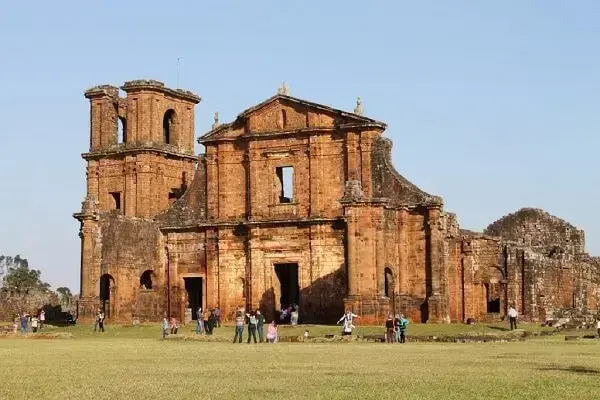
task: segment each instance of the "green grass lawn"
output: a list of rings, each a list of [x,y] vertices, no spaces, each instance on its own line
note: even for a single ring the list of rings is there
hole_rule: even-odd
[[[104,334],[93,334],[89,325],[51,329],[55,332],[70,332],[73,338],[48,340],[0,337],[0,399],[228,399],[237,397],[247,399],[501,399],[600,399],[600,340],[594,339],[564,342],[564,335],[531,339],[523,342],[462,344],[430,343],[385,344],[375,343],[285,343],[255,345],[159,339],[161,329],[156,325],[134,327],[108,326]],[[499,330],[485,325],[415,325],[408,333],[424,335],[475,330]],[[340,331],[335,327],[308,327],[312,334]],[[232,337],[232,327],[222,327],[216,334],[224,338]],[[300,334],[304,328],[281,328],[281,333]],[[364,329],[381,332],[381,327]],[[187,335],[191,327],[185,327],[182,332]]]

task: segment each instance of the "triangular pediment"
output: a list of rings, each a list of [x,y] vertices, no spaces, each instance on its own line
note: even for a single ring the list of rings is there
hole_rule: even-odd
[[[240,136],[247,135],[264,134],[286,132],[295,132],[310,129],[333,129],[346,126],[375,126],[385,130],[386,124],[358,114],[341,110],[282,94],[278,94],[240,113],[232,123],[218,125],[199,139],[200,143],[224,139],[233,139]]]

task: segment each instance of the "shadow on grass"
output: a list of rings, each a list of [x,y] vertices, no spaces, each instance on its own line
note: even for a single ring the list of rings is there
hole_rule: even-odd
[[[492,325],[488,325],[488,328],[491,329],[495,330],[504,331],[502,332],[510,331],[510,329],[505,327]]]
[[[562,367],[556,366],[547,367],[539,368],[539,370],[544,371],[555,371],[568,372],[582,374],[595,374],[600,375],[600,370],[598,369],[591,368],[579,366]]]

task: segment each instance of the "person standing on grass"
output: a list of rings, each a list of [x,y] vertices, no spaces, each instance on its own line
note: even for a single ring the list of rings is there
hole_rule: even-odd
[[[597,316],[597,320],[596,325],[598,337],[600,338],[600,315],[598,318]]]
[[[177,334],[178,332],[178,325],[177,321],[175,317],[171,316],[170,321],[170,333],[173,334]]]
[[[21,332],[24,334],[27,332],[28,324],[28,316],[26,312],[23,312],[20,317]]]
[[[407,328],[407,326],[409,322],[402,313],[400,316],[400,320],[398,328],[400,332],[400,343],[405,343],[405,332]]]
[[[220,321],[221,323],[221,312],[219,308],[220,307],[216,307],[214,311],[214,315],[216,320],[216,326],[219,327],[221,326]]]
[[[393,343],[393,341],[395,337],[394,326],[394,322],[393,318],[391,314],[389,314],[385,322],[385,330],[386,328],[385,335],[386,343]]]
[[[256,342],[257,344],[256,332],[257,328],[258,320],[254,311],[251,311],[248,315],[247,313],[248,321],[248,338],[247,343],[249,344],[251,341],[251,336],[253,339],[255,344]]]
[[[235,335],[232,343],[236,343],[236,340],[239,340],[238,343],[242,343],[242,339],[244,327],[244,317],[242,312],[238,311],[236,314],[235,321]]]
[[[264,342],[264,329],[265,317],[261,314],[260,310],[257,310],[256,313],[257,325],[256,323],[259,340],[260,344]]]
[[[510,322],[510,330],[517,329],[517,317],[518,315],[517,311],[513,305],[512,305],[509,307],[508,314]]]
[[[277,326],[276,325],[274,319],[269,325],[267,330],[267,334],[266,338],[269,343],[276,343],[278,338]]]
[[[99,308],[98,311],[97,311],[94,325],[93,332],[96,332],[98,330],[100,317],[101,311]]]
[[[45,322],[45,311],[42,309],[39,315],[39,330],[41,331],[43,329]]]
[[[400,314],[396,314],[394,318],[394,325],[395,341],[396,343],[400,343],[401,338],[400,335],[400,325],[401,323]]]
[[[37,317],[33,317],[31,322],[32,332],[37,334],[38,328],[39,321]]]
[[[206,331],[207,335],[212,335],[213,333],[214,328],[216,325],[216,317],[214,313],[214,310],[211,310],[206,324]]]
[[[104,312],[101,311],[99,314],[98,318],[99,318],[98,322],[99,326],[99,331],[101,332],[105,332],[104,326],[105,320],[105,316]]]
[[[204,329],[204,314],[201,307],[199,307],[197,311],[197,317],[196,334],[201,336]]]
[[[342,336],[351,335],[352,331],[355,327],[353,324],[353,319],[355,318],[359,318],[359,316],[353,313],[349,310],[338,320],[337,324],[338,323],[343,322],[343,327]]]
[[[169,322],[166,316],[163,318],[162,325],[162,336],[164,340],[167,337],[168,333],[169,326]]]

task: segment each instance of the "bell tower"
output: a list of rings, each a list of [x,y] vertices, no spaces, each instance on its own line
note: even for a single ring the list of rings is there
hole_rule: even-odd
[[[87,198],[94,198],[99,212],[109,212],[132,217],[151,218],[163,211],[184,192],[193,175],[197,158],[194,153],[194,107],[202,100],[199,96],[186,90],[166,88],[162,82],[151,80],[135,80],[126,82],[120,89],[127,95],[120,97],[118,87],[107,85],[96,86],[86,91],[84,96],[90,100],[90,150],[81,156],[87,161]]]

